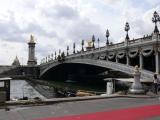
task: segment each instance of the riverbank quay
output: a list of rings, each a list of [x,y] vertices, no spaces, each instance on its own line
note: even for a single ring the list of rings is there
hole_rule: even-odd
[[[3,108],[9,106],[14,106],[18,105],[19,107],[19,105],[22,106],[31,106],[42,105],[46,105],[60,103],[68,102],[81,101],[93,100],[104,99],[120,98],[136,98],[138,99],[143,98],[147,99],[156,98],[160,97],[160,96],[156,95],[125,95],[111,94],[113,95],[109,95],[95,96],[90,96],[80,97],[76,97],[60,98],[44,99],[45,100],[36,99],[38,100],[34,99],[30,100],[25,100],[11,101],[7,101],[4,103],[0,103],[0,108]]]

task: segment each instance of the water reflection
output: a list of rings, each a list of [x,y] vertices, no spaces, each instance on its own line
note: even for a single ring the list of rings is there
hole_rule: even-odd
[[[23,80],[11,80],[11,97],[10,95],[11,100],[17,99],[25,97],[32,98],[38,97],[42,99],[45,99],[45,97],[43,96],[38,92],[29,84],[28,85],[27,81]]]

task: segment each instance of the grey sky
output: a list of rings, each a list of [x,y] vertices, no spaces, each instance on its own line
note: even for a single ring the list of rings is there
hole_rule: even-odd
[[[0,63],[3,64],[11,64],[15,57],[17,55],[21,63],[26,64],[28,57],[28,49],[27,43],[29,39],[30,34],[34,35],[36,39],[36,56],[39,61],[44,57],[59,50],[66,51],[66,46],[69,45],[71,53],[73,42],[76,42],[78,48],[80,48],[80,43],[83,38],[86,42],[90,40],[94,33],[96,38],[100,38],[101,46],[105,45],[105,32],[108,28],[110,32],[110,41],[116,43],[124,40],[125,36],[124,26],[126,21],[130,22],[131,29],[129,32],[130,38],[135,38],[140,37],[147,34],[151,34],[153,30],[154,26],[151,20],[153,13],[156,9],[160,15],[160,1],[158,0],[99,0],[59,0],[61,1],[53,0],[14,0],[11,5],[10,0],[0,1],[0,56],[1,54]],[[157,27],[160,27],[159,23]]]

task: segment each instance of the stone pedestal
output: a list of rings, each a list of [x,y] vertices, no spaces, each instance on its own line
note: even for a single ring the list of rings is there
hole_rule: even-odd
[[[106,91],[106,94],[109,95],[113,94],[113,83],[114,82],[111,81],[107,82],[106,89],[107,87]]]
[[[27,64],[30,66],[35,66],[37,63],[37,61],[35,57],[35,43],[36,45],[33,35],[30,36],[30,41],[28,43],[29,50],[28,55],[28,60]]]
[[[133,73],[134,77],[134,81],[129,91],[130,93],[135,94],[144,94],[144,90],[140,81],[140,77],[141,73],[140,74],[139,69],[137,65],[135,68],[134,75]]]
[[[159,33],[153,33],[152,37],[152,41],[159,41]]]

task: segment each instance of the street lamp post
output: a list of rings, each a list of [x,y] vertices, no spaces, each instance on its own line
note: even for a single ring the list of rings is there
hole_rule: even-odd
[[[53,60],[53,52],[51,55],[51,60]]]
[[[84,47],[83,49],[84,44],[84,40],[83,39],[81,44],[82,46],[82,53],[84,51]]]
[[[57,59],[56,54],[56,50],[55,53],[55,61]]]
[[[46,58],[46,64],[48,61],[47,56]]]
[[[98,41],[97,39],[98,43],[98,47],[100,50],[99,43],[100,41],[98,37]]]
[[[110,34],[108,28],[106,31],[106,37],[107,39],[106,44],[108,47],[109,43],[109,39],[108,39]]]
[[[73,54],[75,54],[75,47],[76,47],[74,42],[73,45]]]
[[[45,63],[45,59],[43,57],[42,62],[43,63]]]
[[[68,53],[69,49],[69,46],[67,46],[67,56],[69,55],[69,51]]]
[[[130,29],[129,23],[127,21],[125,25],[126,36],[126,40],[129,40],[129,37],[128,32]]]
[[[50,60],[50,55],[48,55],[48,63]]]
[[[159,33],[158,27],[157,26],[157,22],[160,22],[160,18],[157,12],[156,11],[153,13],[152,22],[155,23],[154,33]]]
[[[94,41],[95,43],[95,36],[93,34],[92,39],[93,44],[92,47],[95,48]]]
[[[61,55],[61,50],[59,48],[59,55]]]

